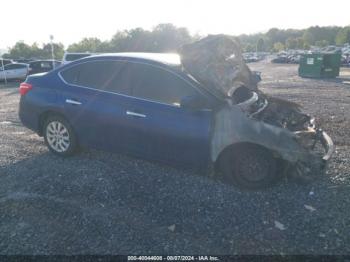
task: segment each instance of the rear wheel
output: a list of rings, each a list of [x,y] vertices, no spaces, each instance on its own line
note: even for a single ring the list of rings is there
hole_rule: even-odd
[[[69,156],[76,152],[77,146],[77,140],[72,128],[68,122],[64,118],[60,116],[49,116],[45,122],[43,131],[44,135],[45,142],[51,152],[61,156]]]
[[[223,173],[223,177],[225,181],[244,189],[257,190],[271,186],[277,179],[277,164],[275,159],[270,151],[260,146],[249,144],[239,146],[228,152],[226,152],[221,161],[221,169]]]

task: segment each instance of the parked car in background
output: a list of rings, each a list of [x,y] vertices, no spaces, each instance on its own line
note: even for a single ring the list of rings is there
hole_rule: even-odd
[[[13,63],[13,60],[9,59],[0,59],[0,68],[2,68],[3,64],[5,67],[5,65]]]
[[[291,55],[289,56],[288,57],[289,63],[298,64],[299,64],[301,59],[301,55]]]
[[[0,70],[0,80],[5,80],[5,78],[8,80],[12,79],[23,80],[27,77],[29,69],[29,65],[28,64],[20,63],[11,63],[13,64],[9,64],[5,65],[3,69],[1,67]]]
[[[56,60],[37,60],[39,61],[34,61],[29,63],[29,75],[39,73],[48,72],[60,66],[61,64],[61,62]]]
[[[66,52],[63,57],[62,61],[62,65],[72,62],[79,59],[93,55],[92,53],[68,53]]]
[[[262,60],[266,57],[267,53],[265,52],[245,52],[247,53],[243,53],[243,58],[246,63],[257,62]]]
[[[287,56],[279,56],[271,60],[272,63],[289,63],[290,61]]]
[[[348,54],[344,55],[344,53],[341,58],[341,66],[345,67],[349,67],[350,65],[350,55]]]
[[[33,59],[13,59],[14,62],[19,63],[27,63],[27,64],[33,61],[36,61]]]

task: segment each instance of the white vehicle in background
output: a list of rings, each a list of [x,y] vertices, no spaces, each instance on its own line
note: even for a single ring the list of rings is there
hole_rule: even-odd
[[[25,80],[29,71],[29,66],[28,64],[20,63],[11,63],[13,64],[8,64],[3,67],[5,68],[0,68],[0,80],[5,80],[5,78],[8,80],[12,79]]]
[[[93,53],[70,53],[66,52],[63,57],[62,61],[62,65],[67,64],[76,60],[93,55]]]
[[[9,59],[4,59],[0,58],[0,69],[4,66],[8,64],[14,63],[13,62],[13,60]]]

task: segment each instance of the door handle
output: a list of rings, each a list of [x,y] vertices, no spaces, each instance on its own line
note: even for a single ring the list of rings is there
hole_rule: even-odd
[[[147,117],[146,116],[145,114],[138,113],[130,111],[126,111],[126,114],[132,116],[143,118]]]
[[[81,105],[82,103],[78,101],[70,99],[66,99],[66,103],[74,105]]]

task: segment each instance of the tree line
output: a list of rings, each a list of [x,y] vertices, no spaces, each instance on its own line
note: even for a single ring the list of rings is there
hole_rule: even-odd
[[[350,42],[350,26],[343,27],[333,26],[324,27],[315,26],[305,29],[298,30],[294,29],[283,30],[276,28],[271,28],[268,32],[264,33],[249,35],[241,35],[239,38],[245,51],[279,51],[287,49],[308,49],[312,46],[324,47],[330,45],[343,45]]]
[[[202,37],[198,35],[191,35],[187,29],[183,27],[177,27],[171,24],[159,24],[151,30],[146,30],[141,28],[137,28],[121,31],[117,31],[110,40],[104,41],[97,38],[85,38],[78,42],[69,45],[66,50],[62,43],[54,43],[54,57],[61,60],[65,51],[74,52],[153,52],[174,52],[184,44],[190,43]],[[300,30],[292,29],[285,30],[273,28],[265,33],[260,33],[247,35],[243,34],[236,37],[241,44],[244,51],[280,51],[286,49],[308,49],[312,46],[342,45],[346,43],[350,43],[350,26],[342,27],[335,26],[325,27],[314,26],[309,28]],[[9,52],[3,55],[3,58],[22,59],[36,58],[39,59],[47,59],[51,58],[51,43],[45,43],[40,46],[36,43],[29,45],[21,40],[9,49]]]

